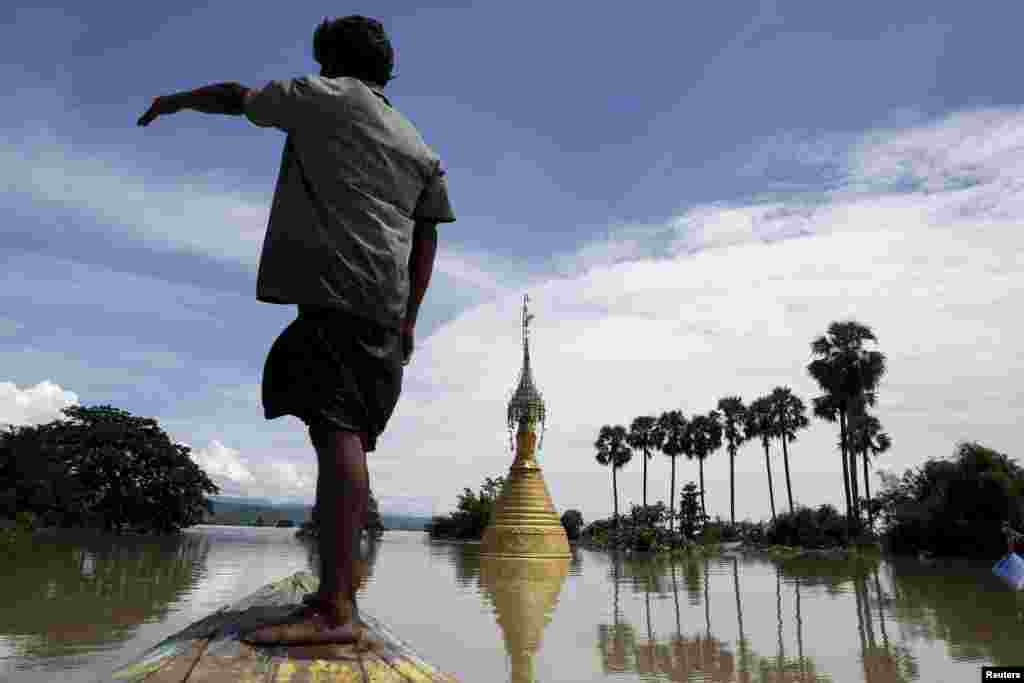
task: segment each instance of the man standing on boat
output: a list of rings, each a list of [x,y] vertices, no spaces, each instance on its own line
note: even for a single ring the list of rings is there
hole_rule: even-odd
[[[436,224],[455,220],[439,158],[382,92],[392,77],[395,55],[381,22],[361,16],[349,16],[320,23],[313,35],[313,55],[322,68],[319,75],[271,82],[260,90],[225,82],[156,99],[137,122],[144,127],[160,116],[188,109],[208,113],[246,116],[256,126],[277,128],[287,134],[258,272],[257,297],[262,302],[298,305],[298,315],[272,345],[266,361],[262,383],[265,418],[293,415],[305,421],[318,456],[316,507],[320,527],[321,587],[292,622],[266,627],[245,635],[245,641],[264,644],[347,642],[358,640],[363,629],[356,605],[356,558],[368,508],[369,482],[366,453],[374,451],[399,397],[403,370],[413,352],[416,318],[432,273],[437,241]]]

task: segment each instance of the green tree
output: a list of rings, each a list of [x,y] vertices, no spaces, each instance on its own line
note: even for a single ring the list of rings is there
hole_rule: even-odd
[[[671,459],[670,498],[670,507],[669,522],[671,530],[675,517],[676,462],[677,456],[684,455],[689,458],[692,452],[692,444],[689,423],[681,411],[675,410],[662,413],[658,420],[657,427],[662,442],[661,451]]]
[[[379,504],[371,489],[369,493],[368,504],[368,510],[365,524],[363,530],[371,535],[372,538],[378,538],[382,536],[384,528],[379,510]],[[304,522],[300,525],[300,529],[297,533],[298,536],[306,536],[317,537],[319,532],[319,522],[316,505],[311,508],[309,521]]]
[[[807,367],[807,371],[823,391],[823,395],[814,399],[815,415],[824,416],[831,421],[837,416],[840,424],[840,444],[848,517],[854,532],[859,526],[859,515],[856,510],[857,492],[856,461],[847,451],[848,440],[846,435],[849,413],[854,403],[862,401],[869,407],[875,404],[877,386],[886,369],[886,359],[882,352],[865,350],[865,342],[877,342],[877,338],[869,327],[856,321],[832,322],[826,333],[812,341],[811,347],[814,358]]]
[[[919,467],[905,471],[901,477],[883,475],[883,489],[879,497],[879,505],[890,546],[897,553],[925,550],[941,555],[998,556],[1004,553],[1006,546],[999,522],[1004,519],[1017,528],[1024,522],[1024,470],[1008,456],[973,442],[959,444],[952,458],[928,460]]]
[[[870,456],[875,457],[889,450],[892,444],[890,436],[882,430],[881,423],[877,417],[866,412],[861,405],[851,416],[848,436],[850,443],[849,447],[854,454],[858,453],[862,456],[865,490],[865,509],[868,521],[868,528],[873,530],[874,526],[868,462]]]
[[[384,528],[379,508],[379,503],[370,491],[367,510],[366,523],[363,529],[374,537],[379,537],[383,534]]]
[[[764,448],[770,502],[773,524],[776,519],[772,478],[769,452],[771,439],[775,437],[774,428],[775,424],[771,402],[769,396],[762,396],[754,401],[749,407],[746,413],[745,432],[749,438],[759,438]]]
[[[680,532],[688,539],[692,540],[708,520],[707,516],[703,511],[703,506],[700,499],[700,494],[695,483],[689,481],[681,490],[680,507],[678,516]]]
[[[504,477],[487,477],[477,493],[466,486],[458,498],[456,510],[446,517],[438,516],[433,518],[427,529],[431,537],[451,537],[461,539],[480,539],[493,517],[496,503],[504,484]]]
[[[704,466],[704,462],[709,456],[720,448],[722,444],[722,427],[719,421],[720,417],[717,411],[712,410],[708,415],[696,415],[690,421],[690,430],[693,456],[698,460],[699,466],[700,491],[701,507],[702,513],[706,515]]]
[[[612,473],[612,480],[614,515],[616,528],[620,528],[620,520],[618,510],[617,471],[629,462],[632,457],[632,451],[627,444],[627,432],[624,426],[620,425],[613,426],[603,425],[600,430],[598,438],[594,445],[597,451],[596,460],[600,465],[610,466]]]
[[[138,417],[110,406],[73,406],[62,409],[65,418],[45,424],[7,429],[0,437],[0,490],[8,492],[0,504],[8,508],[4,513],[12,517],[11,510],[27,510],[37,515],[43,524],[66,527],[97,526],[113,532],[125,530],[170,533],[201,522],[213,509],[206,495],[220,492],[218,488],[189,456],[191,448],[173,443],[153,419]]]
[[[635,451],[639,451],[642,455],[642,501],[646,516],[647,504],[647,464],[652,455],[652,451],[660,450],[663,439],[661,432],[657,429],[657,418],[650,416],[639,416],[632,421],[627,437],[627,444]]]
[[[567,509],[561,517],[561,522],[563,527],[566,531],[569,540],[577,540],[579,536],[580,532],[584,525],[584,521],[582,513],[578,510],[574,509]]]
[[[735,457],[739,447],[746,439],[743,429],[746,409],[740,396],[728,396],[719,400],[717,405],[720,416],[720,420],[726,445],[730,458],[730,502],[731,524],[736,525],[735,506]]]
[[[805,406],[801,399],[793,394],[789,387],[775,387],[769,399],[773,409],[774,419],[774,432],[782,442],[786,482],[790,514],[794,513],[794,507],[789,464],[787,444],[795,441],[797,431],[807,428],[809,424]]]

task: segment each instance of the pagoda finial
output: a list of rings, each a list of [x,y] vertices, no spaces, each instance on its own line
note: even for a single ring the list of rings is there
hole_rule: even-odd
[[[524,359],[524,368],[528,368],[529,364],[529,324],[534,316],[528,312],[528,303],[529,301],[528,294],[524,294],[524,298],[522,318],[522,332]]]
[[[514,429],[533,431],[535,427],[540,426],[542,439],[546,412],[540,392],[536,388],[532,375],[529,353],[529,325],[534,316],[528,310],[529,296],[524,294],[521,322],[522,326],[523,362],[518,383],[508,407],[508,426],[510,431]]]

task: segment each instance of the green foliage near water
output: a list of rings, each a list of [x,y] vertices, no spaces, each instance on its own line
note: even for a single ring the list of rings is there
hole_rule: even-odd
[[[928,460],[920,466],[906,471],[901,477],[883,477],[884,485],[878,501],[889,547],[898,553],[926,551],[937,555],[998,556],[1006,552],[1006,541],[1000,530],[1000,522],[1007,521],[1018,530],[1024,526],[1024,470],[1006,455],[975,443],[961,443],[952,458]]]
[[[779,514],[775,523],[768,528],[765,535],[765,541],[771,545],[810,548],[826,548],[846,545],[849,537],[846,518],[830,505],[824,504],[815,509],[800,507],[791,513]]]
[[[372,492],[369,493],[369,499],[366,522],[362,530],[368,533],[373,538],[379,538],[385,530],[379,508],[378,502]],[[300,537],[311,537],[316,538],[319,534],[319,522],[316,507],[311,508],[310,519],[302,523],[296,535]]]
[[[203,521],[211,509],[207,496],[220,490],[189,456],[190,448],[172,442],[154,419],[137,417],[110,406],[70,406],[61,411],[67,418],[40,425],[9,428],[0,434],[0,517],[12,520],[20,513],[31,513],[34,526],[91,527],[112,531],[171,533]]]
[[[579,510],[573,509],[569,509],[564,512],[560,520],[562,525],[566,532],[568,540],[573,541],[577,540],[584,525],[584,519],[582,514]]]
[[[504,476],[495,478],[487,477],[477,493],[468,487],[458,496],[457,510],[446,516],[434,516],[427,528],[431,538],[445,538],[465,540],[481,539],[493,515],[496,502],[504,484]]]
[[[580,542],[587,546],[606,549],[630,550],[640,552],[657,552],[693,548],[697,545],[717,544],[721,539],[716,530],[715,539],[702,538],[710,528],[702,511],[699,490],[691,481],[683,487],[679,510],[673,515],[663,501],[647,506],[633,505],[629,516],[597,520],[586,526],[580,534]]]

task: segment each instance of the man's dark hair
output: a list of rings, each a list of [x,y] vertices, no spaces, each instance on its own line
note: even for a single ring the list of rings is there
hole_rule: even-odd
[[[391,80],[394,66],[394,51],[381,23],[377,20],[358,15],[351,15],[331,20],[325,19],[315,30],[313,38],[313,50],[316,61],[327,69],[337,71],[331,76],[348,76],[383,85]]]

